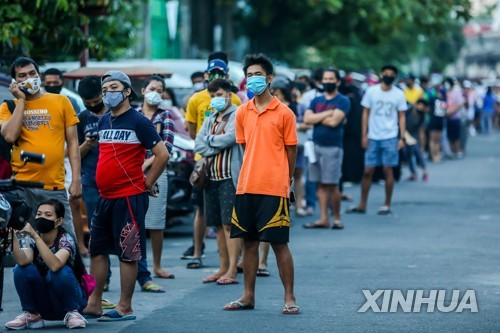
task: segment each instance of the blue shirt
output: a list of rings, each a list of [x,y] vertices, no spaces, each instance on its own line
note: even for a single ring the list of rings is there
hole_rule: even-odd
[[[342,148],[344,120],[343,120],[335,127],[326,126],[319,123],[314,125],[313,136],[313,142],[319,146],[340,147]],[[327,100],[324,94],[313,99],[310,108],[314,113],[320,113],[329,110],[339,109],[344,112],[346,117],[350,109],[350,100],[345,96],[339,93],[332,99]]]

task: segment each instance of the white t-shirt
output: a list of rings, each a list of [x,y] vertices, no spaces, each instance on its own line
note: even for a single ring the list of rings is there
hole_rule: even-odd
[[[368,89],[363,97],[361,104],[364,107],[370,109],[368,123],[368,138],[374,140],[382,140],[391,139],[397,137],[399,128],[398,121],[398,112],[403,112],[407,110],[406,100],[402,90],[394,86],[388,91],[383,91],[380,84],[379,84],[368,88]]]

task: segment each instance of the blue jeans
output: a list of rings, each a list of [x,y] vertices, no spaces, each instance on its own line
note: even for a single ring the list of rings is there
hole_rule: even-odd
[[[311,182],[309,179],[309,169],[308,167],[309,163],[307,157],[306,160],[306,169],[305,194],[306,206],[314,209],[316,205],[317,197],[317,183],[315,182]]]
[[[14,275],[14,283],[21,302],[22,310],[34,313],[40,313],[43,319],[52,320],[62,320],[67,312],[77,310],[81,311],[87,306],[87,301],[79,284],[71,268],[66,265],[57,272],[48,271],[46,278],[42,277],[34,264],[29,265],[24,267],[16,265],[13,271]]]
[[[415,157],[417,165],[424,169],[426,168],[426,163],[419,144],[417,143],[418,144],[410,145],[406,145],[406,154],[408,160],[408,164],[410,171],[412,175],[416,173],[415,162],[414,163],[413,157]]]
[[[138,261],[138,268],[137,281],[141,287],[146,283],[149,281],[152,281],[151,274],[148,269],[147,266],[147,261],[146,259],[142,259]]]

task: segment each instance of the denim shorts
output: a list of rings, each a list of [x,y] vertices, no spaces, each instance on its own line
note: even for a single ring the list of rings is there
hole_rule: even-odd
[[[375,140],[369,139],[367,148],[365,154],[365,167],[386,166],[391,167],[399,165],[398,138],[394,138],[383,140]]]

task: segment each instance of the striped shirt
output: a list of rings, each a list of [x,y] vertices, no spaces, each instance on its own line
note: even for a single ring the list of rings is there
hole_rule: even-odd
[[[210,180],[217,181],[225,180],[227,179],[231,179],[231,158],[232,150],[233,149],[229,148],[222,151],[218,154],[212,157],[213,159],[210,170]],[[218,128],[221,123],[216,121],[215,121],[211,129],[211,134],[213,135],[217,132]],[[225,134],[224,130],[219,134]]]
[[[174,136],[174,122],[172,117],[169,111],[158,108],[156,112],[155,112],[150,120],[151,120],[155,127],[160,127],[158,132],[167,149],[170,154],[173,146]],[[146,159],[150,158],[154,154],[152,154],[151,150],[147,150],[146,155]],[[142,108],[142,105],[136,109],[144,115]]]

